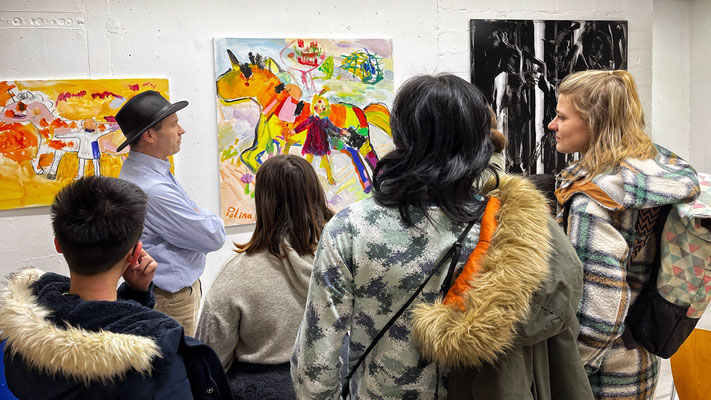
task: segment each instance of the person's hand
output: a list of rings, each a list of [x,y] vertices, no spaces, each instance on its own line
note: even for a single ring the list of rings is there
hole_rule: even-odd
[[[141,249],[141,252],[135,264],[130,265],[124,273],[123,278],[127,285],[129,287],[137,291],[147,291],[154,276],[157,269],[157,263],[146,251]]]

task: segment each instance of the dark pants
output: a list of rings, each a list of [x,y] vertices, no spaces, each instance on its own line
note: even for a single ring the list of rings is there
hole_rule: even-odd
[[[227,373],[228,378],[231,390],[235,400],[285,400],[296,399],[290,373],[290,363],[276,364],[262,364],[242,363],[235,361]]]

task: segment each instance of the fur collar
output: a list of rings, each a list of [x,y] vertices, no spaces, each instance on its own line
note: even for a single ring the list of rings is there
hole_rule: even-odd
[[[147,375],[151,373],[153,359],[160,356],[159,346],[154,339],[147,337],[103,331],[91,332],[79,327],[69,326],[65,329],[57,326],[47,319],[51,311],[39,304],[31,286],[45,273],[37,269],[24,269],[9,276],[7,287],[2,291],[0,311],[0,340],[7,338],[6,351],[12,356],[20,355],[29,367],[44,374],[61,376],[88,384],[94,381],[106,383],[123,378],[127,372],[134,370]]]
[[[472,283],[472,287],[465,295],[465,310],[461,311],[439,300],[433,304],[420,304],[413,310],[413,330],[423,356],[444,366],[457,367],[474,367],[493,362],[512,345],[515,339],[518,324],[525,321],[528,315],[532,296],[547,277],[549,269],[548,260],[551,250],[548,223],[549,216],[545,198],[524,178],[513,176],[502,176],[499,188],[488,194],[501,198],[501,208],[497,216],[498,224],[491,241],[491,246],[483,259],[481,271]]]

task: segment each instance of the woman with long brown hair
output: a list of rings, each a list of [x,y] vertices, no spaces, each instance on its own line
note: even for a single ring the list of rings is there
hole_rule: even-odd
[[[688,163],[666,149],[653,143],[643,130],[645,125],[643,112],[633,77],[626,71],[584,71],[567,76],[560,84],[556,118],[548,126],[556,133],[557,151],[564,153],[581,153],[581,159],[564,170],[556,194],[558,202],[558,221],[565,229],[583,264],[584,274],[584,291],[577,313],[580,324],[578,345],[595,397],[601,399],[648,399],[652,397],[658,376],[659,359],[624,334],[626,314],[643,287],[650,279],[654,247],[648,242],[635,257],[633,252],[635,240],[642,237],[635,233],[640,210],[691,200],[698,195],[699,189],[696,173]]]
[[[312,267],[314,253],[324,225],[333,215],[326,202],[324,191],[311,165],[303,158],[293,155],[280,155],[266,160],[257,172],[255,185],[256,225],[251,240],[245,244],[236,244],[236,255],[224,266],[206,297],[197,330],[197,337],[214,348],[228,374],[235,398],[252,399],[284,399],[295,398],[289,374],[289,361],[300,322],[303,315]]]

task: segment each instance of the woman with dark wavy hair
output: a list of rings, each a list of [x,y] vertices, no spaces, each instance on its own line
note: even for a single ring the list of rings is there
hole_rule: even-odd
[[[197,330],[197,337],[212,347],[218,355],[228,376],[234,398],[262,400],[295,398],[289,374],[289,360],[298,328],[304,309],[312,267],[313,256],[324,225],[333,215],[326,202],[324,191],[313,168],[305,159],[294,155],[279,155],[266,160],[257,172],[255,186],[256,224],[251,240],[245,244],[235,244],[237,255],[224,266],[206,296]]]
[[[431,217],[428,210],[433,204],[452,220],[464,223],[476,218],[483,210],[483,203],[472,185],[482,172],[487,168],[493,149],[490,139],[490,114],[483,95],[472,85],[453,75],[441,75],[436,77],[425,76],[409,80],[398,93],[391,119],[391,126],[395,149],[379,161],[374,172],[375,200],[379,205],[397,208],[403,221],[410,226],[415,225],[411,214],[417,209],[425,216]]]
[[[510,349],[547,358],[545,344],[536,351],[523,349],[516,331],[530,311],[536,312],[536,321],[547,313],[542,305],[560,294],[571,321],[580,293],[581,269],[572,247],[555,223],[549,219],[544,198],[523,178],[501,177],[499,188],[489,193],[497,199],[482,197],[475,188],[492,155],[491,116],[486,100],[473,85],[456,76],[445,74],[434,76],[419,76],[406,81],[396,96],[390,122],[396,149],[381,159],[374,172],[374,196],[339,211],[325,227],[316,255],[305,313],[295,345],[291,371],[297,398],[335,398],[343,384],[339,371],[344,362],[352,377],[349,382],[351,398],[428,399],[447,397],[447,381],[460,383],[452,391],[464,399],[483,392],[481,399],[529,394],[534,385],[531,358],[509,356]],[[530,330],[538,343],[565,331],[571,360],[565,367],[580,379],[566,379],[565,384],[588,383],[577,353],[574,336],[566,322],[541,323]],[[534,298],[534,294],[550,273],[558,276],[550,284],[577,280],[578,285],[560,285]],[[480,254],[489,243],[479,271],[473,274],[466,256]],[[549,268],[550,240],[564,263]],[[474,376],[449,373],[454,368],[479,372]],[[587,398],[578,388],[568,398]],[[350,356],[341,358],[342,342]],[[361,359],[373,343],[372,351]],[[415,293],[413,306],[408,302]]]

